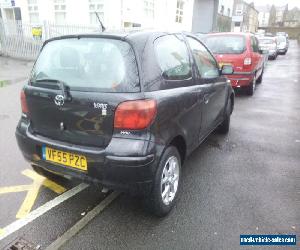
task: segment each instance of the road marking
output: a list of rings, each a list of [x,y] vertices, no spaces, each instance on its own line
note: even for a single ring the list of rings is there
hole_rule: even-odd
[[[26,197],[25,198],[17,214],[16,213],[16,218],[20,219],[23,218],[28,215],[28,214],[31,210],[38,195],[41,186],[44,186],[48,188],[58,194],[60,194],[66,191],[66,189],[60,185],[36,173],[33,170],[27,169],[23,171],[22,170],[22,174],[32,179],[34,183],[27,185],[23,185],[4,187],[0,188],[0,194],[3,194],[15,192],[22,192],[27,191]]]
[[[66,191],[66,189],[60,185],[38,174],[32,170],[28,169],[27,169],[22,172],[22,173],[26,176],[34,180],[35,181],[39,181],[44,186],[59,194],[60,194]]]
[[[15,192],[19,192],[28,191],[29,187],[29,185],[18,185],[18,186],[2,187],[0,189],[0,194],[11,193]]]
[[[55,250],[60,248],[61,247],[68,241],[73,237],[80,231],[94,218],[99,214],[113,201],[120,195],[120,192],[115,191],[109,195],[102,201],[93,209],[73,226],[61,236],[58,238],[47,247],[46,250]]]
[[[83,183],[82,183],[77,186],[67,191],[59,196],[48,202],[43,205],[35,210],[31,211],[27,216],[14,222],[2,229],[4,233],[0,235],[0,241],[2,240],[11,234],[15,232],[42,215],[58,205],[82,191],[88,187],[90,185]]]

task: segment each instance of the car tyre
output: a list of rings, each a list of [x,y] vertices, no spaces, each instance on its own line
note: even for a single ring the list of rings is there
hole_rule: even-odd
[[[256,85],[256,80],[257,82],[256,77],[255,75],[254,77],[250,84],[247,88],[246,91],[247,95],[252,96],[253,96],[253,95],[255,91]]]
[[[221,134],[227,134],[229,132],[230,126],[230,119],[232,111],[232,106],[231,99],[229,99],[226,107],[226,112],[225,117],[223,121],[218,127],[217,131]]]
[[[261,84],[262,82],[264,71],[264,70],[263,68],[261,75],[260,75],[258,79],[257,77],[256,83]]]
[[[159,217],[163,217],[167,215],[171,211],[175,204],[178,197],[178,192],[180,187],[181,177],[181,160],[180,155],[176,147],[172,146],[168,146],[164,152],[161,158],[154,178],[153,187],[150,195],[145,198],[145,205],[147,210],[153,214]]]

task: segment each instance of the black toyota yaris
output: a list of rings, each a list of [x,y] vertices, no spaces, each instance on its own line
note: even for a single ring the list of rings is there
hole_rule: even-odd
[[[125,34],[98,34],[63,36],[46,41],[34,66],[29,81],[21,93],[22,115],[16,130],[18,144],[24,156],[38,173],[78,178],[84,181],[98,183],[106,187],[144,196],[147,205],[157,216],[165,216],[172,208],[176,200],[181,181],[181,167],[187,157],[210,133],[216,129],[223,133],[227,133],[229,129],[230,119],[234,104],[234,93],[229,82],[224,75],[233,73],[232,67],[227,65],[221,69],[209,50],[192,34],[176,34],[148,31]]]

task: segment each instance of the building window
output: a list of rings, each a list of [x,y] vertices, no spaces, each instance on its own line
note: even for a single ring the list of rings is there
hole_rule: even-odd
[[[141,24],[139,23],[125,22],[124,23],[124,28],[136,28],[141,27]]]
[[[37,0],[27,0],[29,16],[30,23],[39,23],[39,18],[38,5]]]
[[[104,1],[102,0],[89,0],[89,8],[90,24],[99,24],[99,22],[96,13],[97,13],[101,21],[103,22],[104,16]]]
[[[64,0],[54,0],[54,9],[55,23],[60,25],[65,24],[66,18],[66,1]]]
[[[146,17],[149,17],[154,18],[154,0],[144,0],[144,12]]]
[[[224,5],[221,5],[220,13],[223,15],[224,15]]]
[[[180,23],[182,23],[183,19],[183,15],[184,1],[182,0],[177,0],[176,15],[176,17],[175,22]]]
[[[236,7],[236,15],[242,15],[243,13],[243,4],[237,4]]]

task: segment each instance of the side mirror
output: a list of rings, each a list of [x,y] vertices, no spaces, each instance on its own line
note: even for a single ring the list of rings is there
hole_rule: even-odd
[[[221,74],[224,75],[230,75],[234,73],[234,71],[232,65],[223,65],[221,69]]]

